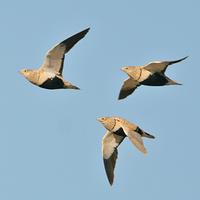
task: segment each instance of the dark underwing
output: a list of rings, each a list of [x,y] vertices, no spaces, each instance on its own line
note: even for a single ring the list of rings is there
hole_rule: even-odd
[[[159,73],[153,73],[155,74],[150,75],[147,79],[139,83],[143,84],[141,85],[156,86],[161,86],[166,85],[166,84],[168,81],[165,76]]]

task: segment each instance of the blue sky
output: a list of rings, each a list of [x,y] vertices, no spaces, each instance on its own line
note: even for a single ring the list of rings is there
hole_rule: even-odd
[[[0,1],[0,13],[1,35],[0,39],[1,69],[1,91],[0,161],[0,200],[19,200],[90,199],[142,199],[183,200],[200,198],[199,187],[200,174],[199,145],[200,135],[198,130],[199,116],[199,55],[200,50],[199,39],[200,32],[199,23],[199,1],[160,1],[156,0],[148,1],[104,1],[94,1],[90,0],[80,1],[73,0],[69,1],[59,0],[52,2],[44,0],[26,1]],[[109,186],[104,170],[101,154],[101,140],[105,132],[104,128],[96,121],[96,117],[114,115],[121,116],[135,123],[148,132],[156,136],[155,140],[145,139],[145,145],[149,152],[147,156],[142,155],[127,139],[119,148],[119,155],[115,172],[115,181],[113,187]],[[22,77],[18,72],[21,68],[36,68],[42,63],[46,51],[57,43],[87,27],[91,27],[90,32],[70,52],[65,58],[64,77],[82,89],[80,91],[66,90],[49,91],[33,86]],[[183,84],[183,86],[153,87],[141,87],[132,95],[122,101],[116,100],[123,81],[128,76],[119,70],[124,65],[142,65],[154,60],[173,60],[189,56],[187,60],[172,66],[167,71],[167,75]]]

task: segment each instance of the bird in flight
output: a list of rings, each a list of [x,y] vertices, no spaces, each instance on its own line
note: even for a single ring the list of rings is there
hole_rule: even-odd
[[[129,78],[125,80],[120,91],[120,93],[118,99],[124,99],[135,91],[135,89],[141,85],[154,86],[174,85],[182,85],[171,79],[165,75],[165,72],[168,66],[182,61],[186,59],[188,57],[185,57],[178,60],[170,61],[154,61],[147,64],[143,66],[129,66],[121,68],[121,70],[125,72],[129,77]]]
[[[125,138],[126,137],[128,137],[138,150],[145,154],[147,153],[147,151],[143,143],[142,137],[153,138],[151,139],[156,138],[152,135],[151,135],[143,130],[138,126],[120,117],[101,117],[97,119],[97,120],[102,123],[102,124],[107,130],[102,140],[102,150],[104,165],[108,180],[111,186],[113,184],[114,178],[114,170],[118,153],[117,147],[118,147]]]
[[[35,85],[36,85],[42,88],[49,89],[80,89],[69,82],[65,80],[64,79],[62,74],[63,70],[65,55],[74,45],[86,35],[89,30],[89,28],[86,29],[70,37],[56,45],[47,52],[42,65],[37,69],[24,69],[20,70],[20,73],[29,81]]]

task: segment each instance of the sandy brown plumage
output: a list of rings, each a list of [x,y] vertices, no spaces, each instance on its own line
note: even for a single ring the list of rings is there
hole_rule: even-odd
[[[151,62],[146,65],[142,66],[131,66],[123,67],[122,70],[130,77],[126,80],[125,80],[121,88],[118,99],[124,99],[135,91],[135,89],[141,85],[155,86],[174,85],[182,85],[171,79],[165,75],[165,72],[168,66],[182,61],[186,59],[188,57],[185,57],[178,60],[170,61],[157,61]]]
[[[136,125],[120,117],[100,117],[102,118],[98,118],[98,121],[102,123],[103,125],[107,130],[107,131],[102,140],[102,150],[104,165],[108,180],[111,185],[113,184],[114,176],[114,172],[116,161],[118,154],[117,148],[125,138],[127,136],[130,140],[138,150],[145,154],[147,153],[147,151],[145,147],[143,142],[142,137],[153,138],[155,137],[153,136],[148,133],[144,131]]]
[[[69,82],[65,80],[64,79],[62,74],[63,70],[65,55],[74,45],[86,35],[89,30],[89,28],[88,28],[70,37],[56,45],[48,51],[45,57],[44,61],[42,65],[39,69],[24,69],[20,71],[23,76],[32,83],[40,87],[47,89],[80,89]]]

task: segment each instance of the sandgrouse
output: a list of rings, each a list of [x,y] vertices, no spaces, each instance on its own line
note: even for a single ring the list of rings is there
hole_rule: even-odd
[[[111,185],[113,184],[114,176],[114,170],[118,153],[117,148],[124,139],[127,136],[136,147],[139,150],[143,153],[147,153],[147,151],[143,143],[142,137],[152,138],[156,138],[154,136],[144,131],[136,125],[126,120],[119,117],[102,117],[97,119],[97,120],[103,124],[103,125],[107,130],[107,131],[102,140],[102,150],[104,165],[108,180]]]
[[[37,69],[23,69],[19,72],[32,83],[42,88],[51,89],[80,89],[69,82],[65,80],[64,79],[62,75],[63,67],[64,63],[65,55],[74,45],[86,35],[89,30],[89,28],[86,29],[68,38],[60,43],[56,45],[48,51],[45,57],[43,64]]]
[[[168,77],[164,74],[168,66],[182,61],[183,60],[187,58],[188,57],[184,57],[184,58],[178,60],[170,61],[157,61],[151,62],[143,66],[129,66],[121,68],[121,70],[125,72],[129,77],[129,78],[125,80],[121,89],[120,92],[118,99],[123,99],[133,93],[135,89],[141,85],[154,86],[174,85],[181,85]]]

